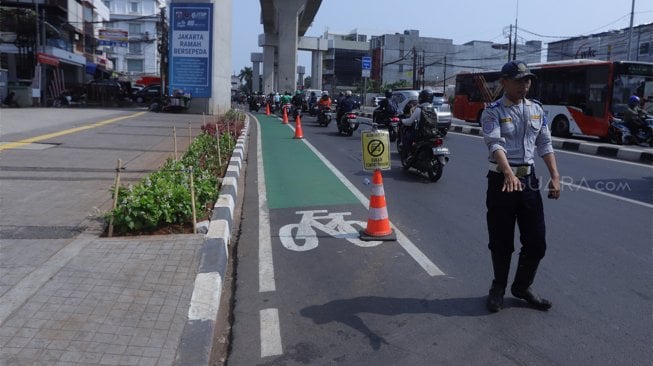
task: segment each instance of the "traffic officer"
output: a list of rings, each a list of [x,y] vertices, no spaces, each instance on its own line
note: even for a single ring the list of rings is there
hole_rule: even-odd
[[[486,199],[489,240],[494,276],[486,304],[489,311],[496,312],[502,308],[514,244],[515,221],[519,227],[521,247],[515,279],[511,287],[512,295],[527,302],[536,309],[547,310],[552,306],[551,302],[537,295],[530,287],[534,279],[538,266],[546,251],[545,226],[542,200],[539,189],[539,181],[534,172],[534,158],[536,153],[541,156],[549,171],[548,198],[557,200],[560,195],[560,178],[552,145],[551,136],[543,110],[539,102],[525,98],[535,77],[523,61],[511,61],[503,65],[501,82],[504,90],[503,96],[484,110],[481,120],[485,144],[489,151],[489,165],[487,194]]]

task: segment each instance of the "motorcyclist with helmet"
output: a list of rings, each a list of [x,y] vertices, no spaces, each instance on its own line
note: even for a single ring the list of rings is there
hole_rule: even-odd
[[[317,101],[318,111],[318,122],[320,122],[320,118],[324,118],[324,113],[330,112],[331,108],[332,102],[327,91],[323,91],[321,98]]]
[[[421,90],[418,96],[418,104],[412,111],[410,117],[400,120],[403,126],[402,131],[402,138],[401,142],[404,148],[402,148],[402,154],[410,154],[410,148],[417,137],[425,137],[423,136],[417,136],[422,126],[420,126],[420,121],[422,121],[422,114],[424,113],[428,114],[428,118],[433,119],[435,124],[437,125],[437,113],[435,113],[432,103],[434,96],[434,92],[429,88]],[[407,128],[411,126],[414,128]]]
[[[392,99],[392,90],[385,90],[385,98],[379,102],[379,106],[374,112],[376,115],[376,121],[384,121],[388,119],[397,115],[398,111],[398,107],[396,103]]]
[[[639,107],[640,103],[640,99],[637,95],[632,95],[628,101],[628,108],[624,112],[624,123],[630,131],[631,135],[637,138],[639,131],[642,130],[645,125],[644,118],[645,120],[645,112]]]
[[[336,120],[339,122],[344,114],[348,113],[353,111],[354,107],[354,100],[352,97],[352,91],[348,90],[344,92],[344,97],[338,101],[337,112]]]
[[[304,101],[301,90],[297,90],[291,100],[291,102],[293,110],[293,118],[296,118],[299,114],[302,109],[302,108]]]

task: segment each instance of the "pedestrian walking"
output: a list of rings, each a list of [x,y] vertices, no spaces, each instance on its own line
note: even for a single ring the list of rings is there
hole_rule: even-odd
[[[531,288],[538,266],[546,251],[545,224],[539,178],[535,175],[534,158],[536,153],[541,156],[549,171],[548,198],[557,200],[560,196],[560,178],[552,145],[551,135],[540,102],[525,98],[535,77],[523,61],[511,61],[503,65],[501,82],[504,90],[504,96],[486,108],[481,119],[485,144],[489,151],[489,166],[486,202],[489,240],[494,276],[486,304],[489,311],[496,312],[502,308],[514,245],[515,222],[519,227],[521,246],[515,278],[511,287],[512,296],[527,301],[533,308],[547,311],[553,305],[550,301],[541,297]]]

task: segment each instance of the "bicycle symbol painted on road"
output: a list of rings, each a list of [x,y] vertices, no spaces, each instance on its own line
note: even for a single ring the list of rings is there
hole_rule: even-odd
[[[351,212],[344,212],[330,213],[326,210],[314,210],[310,211],[297,211],[296,213],[303,216],[298,224],[289,224],[280,228],[279,233],[280,240],[285,248],[295,251],[306,251],[314,249],[318,246],[318,236],[315,228],[335,238],[342,238],[360,247],[371,247],[379,245],[383,241],[363,241],[359,239],[359,230],[365,229],[366,223],[361,221],[351,220],[345,220],[345,216],[351,215]],[[317,220],[330,220],[324,224]],[[315,216],[318,214],[326,214],[322,216]]]

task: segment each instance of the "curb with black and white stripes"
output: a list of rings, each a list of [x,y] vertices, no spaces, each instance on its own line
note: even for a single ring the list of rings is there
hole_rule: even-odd
[[[572,141],[553,137],[553,147],[556,149],[571,151],[587,154],[643,163],[653,163],[653,152],[640,150],[623,146],[607,144],[578,141]],[[472,135],[483,136],[482,131],[479,127],[452,125],[448,131]],[[359,112],[358,115],[362,117],[371,118],[372,114],[364,112]]]
[[[581,141],[572,141],[554,137],[553,144],[554,149],[578,152],[585,154],[594,155],[613,158],[617,159],[649,164],[653,162],[653,153],[649,151],[644,151],[637,149],[622,146],[606,144]],[[483,135],[481,128],[468,126],[451,126],[450,131],[460,133],[481,136]]]
[[[195,279],[194,287],[188,312],[188,321],[184,327],[177,356],[176,365],[208,365],[211,353],[216,321],[219,309],[224,277],[226,272],[228,261],[228,248],[231,237],[231,230],[234,220],[234,212],[238,198],[238,191],[239,181],[246,156],[246,147],[249,130],[249,117],[246,117],[243,129],[233,152],[225,175],[222,182],[219,196],[214,206],[210,223],[200,255],[200,261],[198,273]]]

